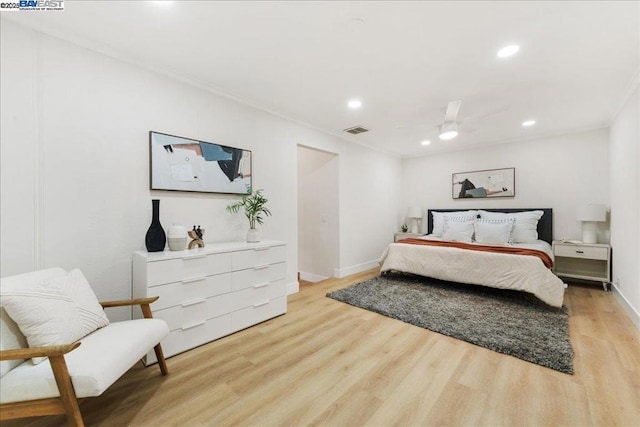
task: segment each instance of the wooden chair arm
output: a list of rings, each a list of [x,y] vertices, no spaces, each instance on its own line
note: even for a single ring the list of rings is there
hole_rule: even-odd
[[[53,398],[41,399],[36,401],[4,403],[0,406],[2,417],[8,419],[37,416],[52,414],[66,414],[69,425],[76,427],[85,427],[79,408],[77,399],[68,370],[64,355],[80,346],[80,341],[69,344],[57,345],[0,351],[0,361],[38,357],[48,357],[50,366],[59,392],[60,398]]]
[[[156,301],[160,297],[156,296],[155,297],[141,298],[129,300],[125,300],[111,301],[100,302],[103,308],[118,307],[136,305],[150,304]]]
[[[26,348],[7,350],[0,350],[0,361],[10,360],[27,359],[35,357],[48,357],[61,356],[77,348],[81,343],[79,342],[75,342],[70,344],[46,346],[40,347]]]

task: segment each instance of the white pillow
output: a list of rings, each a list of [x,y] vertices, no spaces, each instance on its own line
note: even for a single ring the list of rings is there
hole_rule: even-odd
[[[444,232],[442,236],[443,240],[450,241],[471,242],[474,231],[474,221],[469,221],[461,220],[458,218],[453,217],[445,219]]]
[[[500,244],[502,245],[511,243],[511,236],[513,225],[515,221],[512,217],[507,219],[495,220],[478,219],[474,224],[475,238],[476,242],[484,244]]]
[[[465,221],[472,221],[476,219],[478,212],[477,210],[471,210],[467,211],[443,212],[432,211],[433,222],[432,233],[435,237],[442,237],[444,233],[444,224],[446,218],[459,218]]]
[[[510,213],[489,212],[487,211],[481,210],[479,211],[481,219],[499,219],[512,218],[515,220],[512,231],[512,241],[516,243],[528,243],[538,241],[537,225],[544,212],[539,210]]]
[[[80,270],[76,269],[63,276],[56,277],[41,283],[33,283],[27,286],[4,286],[1,295],[1,303],[7,313],[16,323],[27,340],[30,347],[66,344],[72,343],[100,328],[108,325],[109,321],[86,279]],[[40,357],[32,359],[34,364],[38,364],[46,358]]]

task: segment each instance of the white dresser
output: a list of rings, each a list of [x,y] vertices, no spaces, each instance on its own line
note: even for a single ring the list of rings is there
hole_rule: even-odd
[[[161,297],[151,306],[154,317],[165,320],[169,326],[170,333],[162,342],[164,354],[169,357],[287,312],[286,279],[286,243],[278,241],[264,241],[257,243],[234,242],[211,244],[192,250],[156,252],[136,251],[133,256],[133,298],[156,296]],[[146,365],[156,362],[155,354],[150,351],[145,360]]]

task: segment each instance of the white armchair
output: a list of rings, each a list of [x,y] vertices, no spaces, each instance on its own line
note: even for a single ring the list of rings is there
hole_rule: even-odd
[[[70,426],[84,426],[78,403],[78,398],[99,396],[131,367],[153,348],[157,357],[162,376],[168,373],[160,342],[169,333],[167,325],[164,321],[152,318],[150,306],[158,297],[133,300],[105,302],[99,303],[105,308],[139,304],[145,319],[140,319],[110,323],[106,326],[98,329],[76,342],[29,348],[25,337],[18,326],[0,304],[0,419],[5,420],[16,418],[66,413]],[[63,269],[54,268],[3,278],[0,283],[0,290],[44,282],[67,274]],[[42,363],[34,364],[30,358],[47,357]]]

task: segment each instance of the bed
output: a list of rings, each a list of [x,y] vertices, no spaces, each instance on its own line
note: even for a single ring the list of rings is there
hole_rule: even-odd
[[[551,270],[553,255],[551,250],[552,234],[552,209],[471,209],[466,211],[477,211],[482,213],[482,218],[502,217],[502,214],[528,215],[529,211],[542,211],[542,215],[537,223],[537,240],[503,245],[471,243],[455,243],[451,246],[441,237],[432,234],[439,224],[434,224],[434,212],[441,217],[442,214],[453,215],[457,212],[465,212],[459,209],[436,209],[428,211],[427,234],[416,239],[406,239],[390,244],[381,257],[381,274],[393,271],[420,275],[447,281],[528,292],[549,305],[561,308],[566,286]],[[448,224],[454,228],[453,219]],[[483,221],[477,213],[478,222]],[[510,253],[514,250],[521,253]]]

